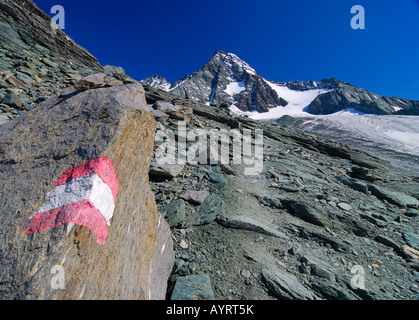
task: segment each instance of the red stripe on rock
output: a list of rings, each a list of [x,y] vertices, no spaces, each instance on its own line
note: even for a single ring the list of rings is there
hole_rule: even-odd
[[[107,223],[100,211],[96,209],[89,199],[69,204],[68,205],[46,212],[38,212],[33,218],[28,228],[23,232],[27,233],[31,233],[59,226],[68,223],[72,223],[84,226],[90,229],[96,237],[98,244],[105,244],[107,235]]]

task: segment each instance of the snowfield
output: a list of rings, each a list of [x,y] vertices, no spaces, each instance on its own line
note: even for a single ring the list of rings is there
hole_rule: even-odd
[[[242,82],[231,82],[224,91],[231,96],[233,96],[240,93],[245,90],[245,84]]]
[[[366,152],[381,159],[388,161],[393,165],[404,169],[419,176],[419,116],[372,115],[363,113],[353,109],[348,109],[329,115],[312,115],[305,111],[307,106],[320,94],[325,93],[331,90],[318,89],[303,91],[296,91],[272,82],[266,81],[282,98],[288,101],[288,105],[284,107],[279,106],[265,113],[251,112],[243,112],[233,105],[229,108],[232,112],[239,115],[245,115],[256,120],[272,122],[286,115],[291,116],[294,120],[286,119],[286,124],[295,129],[316,135],[322,138],[347,145],[352,148]],[[277,121],[281,126],[281,120]]]
[[[366,152],[378,158],[388,161],[394,166],[404,169],[415,175],[419,176],[419,116],[372,115],[357,113],[350,110],[344,110],[331,115],[295,117],[295,122],[290,126],[295,129],[316,135],[321,138],[344,144],[352,148]]]
[[[270,109],[270,111],[265,113],[251,112],[244,112],[239,109],[234,105],[231,106],[230,109],[234,113],[240,115],[246,115],[251,118],[257,120],[262,120],[277,119],[285,115],[302,116],[311,115],[303,110],[319,95],[327,92],[332,90],[319,89],[300,91],[292,90],[285,86],[282,86],[269,81],[265,80],[271,87],[273,89],[277,92],[278,96],[283,98],[288,101],[288,105],[284,107],[280,106],[275,108]]]

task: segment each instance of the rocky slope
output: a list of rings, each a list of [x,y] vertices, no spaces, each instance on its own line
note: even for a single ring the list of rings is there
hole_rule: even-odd
[[[287,82],[269,81],[260,76],[251,66],[232,53],[226,53],[219,50],[201,69],[190,76],[171,84],[165,79],[157,75],[144,79],[142,82],[182,97],[191,98],[209,104],[233,106],[240,111],[265,113],[273,109],[289,108],[294,105],[305,104],[300,106],[300,110],[312,114],[330,114],[347,109],[353,109],[361,112],[381,115],[388,114],[418,115],[418,101],[406,99],[382,97],[363,89],[333,78],[316,81],[293,81]],[[307,100],[299,101],[297,97],[298,93],[317,90],[317,94]],[[288,89],[292,92],[284,92],[284,88]]]
[[[185,99],[145,85],[147,101],[150,107],[158,109],[162,101],[170,102],[174,108],[193,108],[194,116],[187,126],[188,131],[199,130],[209,133],[211,129],[263,129],[264,139],[263,170],[258,176],[245,175],[246,164],[191,164],[167,166],[151,173],[151,185],[159,208],[171,227],[175,241],[176,258],[169,295],[173,299],[330,299],[334,300],[359,299],[414,299],[418,297],[418,228],[419,180],[402,169],[397,169],[383,161],[332,142],[325,142],[311,135],[233,115],[226,109],[205,105],[192,99]],[[176,117],[159,115],[157,133],[172,131],[179,137]],[[352,285],[358,269],[362,271],[365,287],[361,288]],[[156,139],[155,154],[169,141]]]
[[[32,109],[39,103],[44,101],[49,97],[56,95],[65,88],[74,84],[83,77],[93,73],[102,72],[128,83],[132,81],[120,67],[106,66],[102,67],[95,58],[86,50],[78,45],[62,31],[51,27],[51,20],[47,14],[42,11],[31,1],[19,1],[1,0],[0,5],[0,105],[0,124],[9,120]]]
[[[2,0],[0,3],[0,24],[2,48],[12,48],[16,50],[26,50],[38,52],[43,52],[48,51],[70,61],[76,61],[86,66],[94,68],[101,68],[96,58],[83,48],[78,45],[63,32],[59,29],[51,28],[51,18],[31,1],[19,0]]]

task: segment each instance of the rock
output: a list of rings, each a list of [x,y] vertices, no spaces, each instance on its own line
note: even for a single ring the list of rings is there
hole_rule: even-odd
[[[41,61],[47,66],[53,68],[53,69],[57,69],[58,67],[58,65],[47,58],[43,57]]]
[[[338,205],[337,206],[342,209],[346,211],[354,210],[352,209],[354,208],[350,205],[346,203],[345,203],[341,202],[343,203],[338,203]]]
[[[183,277],[178,278],[175,285],[171,296],[171,300],[214,300],[214,295],[209,276],[206,274],[200,274],[198,275],[190,275]]]
[[[242,269],[241,274],[242,276],[246,278],[250,278],[251,277],[251,273],[250,271],[246,269]]]
[[[69,300],[88,299],[165,299],[167,283],[173,265],[174,257],[170,228],[158,212],[148,181],[148,171],[154,143],[155,121],[149,112],[144,111],[146,106],[143,87],[136,84],[117,87],[96,89],[65,96],[60,100],[53,98],[42,103],[34,110],[0,127],[0,212],[0,264],[2,268],[0,287],[3,299]],[[55,291],[52,280],[57,270],[64,276],[65,289]],[[89,193],[83,193],[83,184],[94,189]],[[84,199],[82,194],[98,196],[91,199]]]
[[[282,209],[284,208],[281,202],[281,198],[277,196],[262,196],[255,194],[254,196],[257,198],[260,203],[266,206],[278,209]]]
[[[279,187],[281,190],[293,193],[299,192],[301,189],[294,185],[284,184],[280,185],[279,186]]]
[[[228,184],[228,182],[226,178],[222,175],[214,172],[209,174],[209,178],[213,185],[211,185],[210,190],[214,191],[215,190],[222,190],[226,188]]]
[[[282,199],[282,203],[283,203],[285,207],[293,213],[299,216],[304,220],[313,224],[321,226],[328,226],[329,222],[327,219],[317,207],[310,205],[304,201],[300,201],[288,200]]]
[[[408,231],[403,233],[403,237],[406,241],[408,244],[408,245],[417,250],[419,250],[419,235],[414,233],[410,231]]]
[[[171,228],[182,228],[184,222],[186,209],[184,201],[181,199],[176,199],[161,209],[161,211],[166,220],[170,227]]]
[[[199,191],[191,190],[187,190],[187,191],[179,195],[179,197],[194,204],[198,205],[203,203],[204,201],[210,194],[209,192],[205,190]]]
[[[350,245],[337,239],[337,238],[320,231],[313,229],[305,227],[306,228],[303,228],[300,234],[301,238],[312,240],[322,244],[326,244],[330,245],[333,249],[337,251],[350,252]]]
[[[393,240],[388,237],[387,237],[383,235],[378,235],[373,239],[376,241],[385,245],[389,247],[391,247],[396,251],[400,251],[401,249],[399,245]]]
[[[370,172],[367,168],[363,167],[356,167],[356,166],[351,168],[352,171],[351,176],[354,178],[372,182],[374,182],[378,180],[380,181],[384,181],[385,180],[381,177],[371,173]],[[357,191],[364,192],[364,187],[361,185],[357,185],[362,182],[357,181],[355,185],[351,180],[349,182],[355,190],[359,189],[361,189]],[[367,162],[363,164],[369,167],[374,168],[374,164],[369,161],[365,161]],[[345,182],[340,181],[343,183]]]
[[[352,108],[361,112],[381,115],[386,114],[391,114],[395,111],[388,102],[381,97],[379,97],[364,89],[358,88],[352,85],[344,83],[340,83],[340,88],[321,94],[314,99],[307,108],[307,112],[314,114],[331,114],[345,109]]]
[[[413,269],[417,271],[419,271],[419,261],[411,261],[407,263],[409,264],[408,265]]]
[[[210,173],[209,176],[210,181],[213,183],[226,183],[227,181],[221,174],[215,173]]]
[[[407,209],[405,213],[406,216],[411,217],[415,217],[419,216],[419,210],[413,209]]]
[[[419,250],[416,250],[406,245],[403,245],[401,249],[404,256],[409,259],[415,260],[419,260]]]
[[[284,177],[275,171],[273,170],[268,170],[268,171],[272,176],[274,178],[280,181],[284,179]]]
[[[234,217],[228,217],[230,218],[222,217],[217,219],[217,222],[227,228],[232,228],[252,231],[284,239],[288,239],[286,235],[260,222],[248,217],[244,216],[236,216]]]
[[[378,219],[373,216],[367,212],[363,213],[361,212],[360,214],[361,218],[365,219],[370,222],[381,228],[387,226],[388,223],[387,222],[380,219]]]
[[[221,198],[216,195],[212,194],[206,198],[199,208],[198,213],[198,220],[197,224],[206,224],[212,222],[217,216],[221,214],[225,207],[225,203],[224,202]]]
[[[177,271],[177,274],[181,276],[186,276],[190,274],[190,272],[188,268],[184,267],[180,267]]]
[[[202,181],[203,177],[204,179],[204,174],[200,172],[196,173],[195,172],[192,176],[192,177],[196,177],[199,181]]]
[[[17,95],[9,93],[8,92],[4,98],[3,97],[2,103],[11,107],[19,109],[24,109],[23,106],[21,99]]]
[[[137,82],[127,75],[126,74],[125,70],[121,67],[108,65],[106,65],[102,68],[104,68],[105,72],[106,75],[111,76],[119,80],[124,82],[125,84],[129,83],[133,83]]]
[[[17,88],[26,89],[30,86],[32,81],[31,80],[27,80],[21,77],[10,76],[6,79],[5,80],[14,87]]]
[[[410,196],[399,192],[388,190],[382,187],[374,186],[376,185],[373,185],[369,186],[369,191],[378,198],[384,200],[385,200],[402,208],[418,208],[419,206],[419,201],[413,197]]]
[[[151,112],[156,121],[162,122],[166,121],[169,117],[170,116],[165,113],[161,112],[162,111],[152,109]]]
[[[335,283],[331,283],[327,281],[318,281],[314,282],[314,280],[311,284],[311,288],[319,293],[329,300],[360,300],[360,298],[345,288],[341,286],[339,286]]]
[[[266,267],[262,270],[261,277],[262,275],[262,280],[266,285],[268,289],[280,299],[285,300],[316,300],[316,297],[313,292],[312,292],[302,285],[296,277],[292,274],[282,270],[276,267]]]
[[[301,247],[301,245],[297,244],[295,245],[293,245],[288,251],[289,254],[294,255],[298,255],[302,253],[303,251]]]
[[[150,172],[149,170],[150,175],[154,176],[161,177],[173,178],[177,176],[183,171],[184,167],[184,165],[180,164],[160,164],[156,162],[152,162],[150,166]]]
[[[235,175],[236,174],[234,169],[228,164],[221,163],[221,165],[222,171],[223,171],[227,174],[231,175]]]
[[[98,73],[90,75],[89,75],[76,82],[74,86],[77,90],[86,90],[98,88],[103,87],[119,86],[124,84],[123,82],[112,77],[108,76],[103,73]]]
[[[37,83],[41,83],[43,81],[42,78],[41,79],[38,75],[34,75],[34,79]]]
[[[182,120],[187,122],[188,123],[192,120],[193,116],[193,112],[192,108],[187,107],[183,106],[174,105],[168,102],[162,100],[154,103],[152,107],[154,109],[166,114],[171,118],[177,120]]]
[[[368,189],[368,187],[364,184],[355,179],[342,175],[338,175],[337,178],[341,183],[355,190],[363,193],[367,193]]]
[[[321,278],[329,279],[329,280],[331,279],[331,275],[329,273],[326,269],[320,267],[320,266],[315,265],[311,267],[311,274]]]
[[[189,245],[187,243],[183,238],[180,242],[179,246],[183,249],[188,249]]]

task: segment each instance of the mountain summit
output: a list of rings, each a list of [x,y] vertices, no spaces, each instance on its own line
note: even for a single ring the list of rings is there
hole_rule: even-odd
[[[143,80],[142,82],[167,91],[184,98],[191,98],[209,104],[227,106],[235,112],[245,114],[256,119],[265,119],[278,118],[287,114],[329,114],[348,109],[363,113],[378,114],[403,114],[407,115],[419,114],[419,102],[406,99],[382,97],[366,90],[333,78],[316,81],[294,81],[286,82],[270,81],[260,76],[254,68],[234,54],[218,50],[209,61],[198,71],[171,84],[163,77],[156,75]]]
[[[226,104],[229,106],[233,105],[243,111],[249,111],[266,112],[275,107],[287,105],[287,101],[279,96],[259,74],[251,66],[234,54],[221,51],[217,51],[213,56],[201,69],[182,81],[172,86],[167,90],[178,96],[186,98],[192,98],[208,104]],[[147,78],[143,82],[153,85],[152,78]]]

